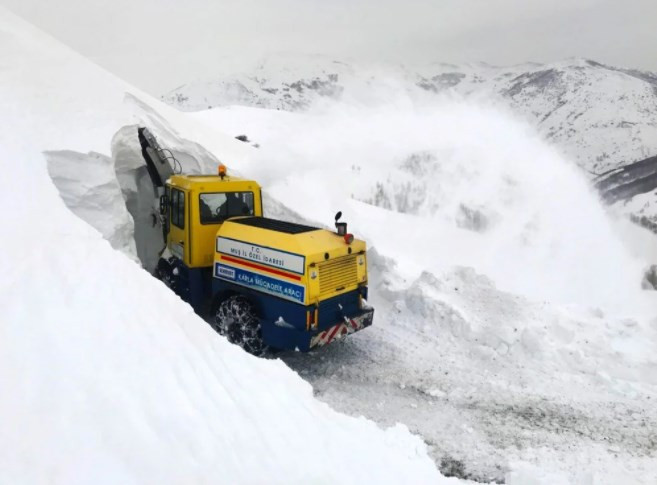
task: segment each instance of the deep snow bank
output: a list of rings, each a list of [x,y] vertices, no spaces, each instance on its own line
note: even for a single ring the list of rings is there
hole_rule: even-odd
[[[45,152],[50,175],[67,207],[74,213],[97,229],[110,243],[112,247],[129,255],[136,256],[134,233],[135,227],[123,199],[117,196],[121,190],[112,158],[96,153],[83,154],[67,150]]]
[[[376,291],[372,300],[386,317],[383,332],[400,331],[419,334],[418,341],[432,342],[404,356],[404,369],[413,369],[407,380],[435,372],[436,355],[463,360],[452,368],[451,383],[442,389],[443,394],[458,381],[474,383],[483,377],[484,382],[477,382],[478,391],[484,393],[484,388],[498,388],[490,394],[528,390],[536,397],[562,398],[567,387],[569,398],[576,397],[579,402],[593,402],[611,398],[636,397],[645,391],[654,392],[657,388],[657,361],[653,355],[652,346],[657,340],[657,326],[644,324],[632,318],[615,318],[598,310],[586,312],[575,307],[567,308],[545,302],[533,302],[521,296],[498,290],[490,279],[471,268],[457,267],[440,274],[425,272],[408,284],[400,287],[401,278],[392,259],[382,257],[375,251],[372,255],[373,287]],[[452,397],[456,398],[465,389],[454,389]],[[457,375],[456,366],[466,375]]]
[[[254,359],[221,339],[181,301],[129,259],[113,249],[101,235],[66,209],[49,176],[63,168],[56,158],[47,166],[42,150],[71,150],[77,153],[108,153],[112,135],[135,120],[123,102],[124,90],[139,93],[0,8],[0,67],[3,73],[0,88],[0,167],[11,185],[0,194],[0,204],[6,208],[5,221],[0,264],[5,273],[0,284],[0,304],[4,310],[0,334],[0,428],[0,482],[7,483],[245,483],[332,483],[395,482],[436,483],[442,480],[426,453],[423,443],[400,426],[384,432],[369,421],[341,416],[313,399],[311,388],[279,362]],[[221,146],[222,136],[189,125],[177,125],[209,140],[206,146]],[[227,143],[222,153],[239,153],[241,147]],[[117,183],[112,189],[121,198]]]
[[[165,143],[180,143],[188,154],[186,164],[198,172],[213,152],[215,158],[228,159],[234,167],[250,156],[248,146],[230,137],[188,119],[176,110],[166,106],[97,66],[7,11],[2,9],[2,41],[0,45],[0,88],[4,91],[0,103],[4,127],[37,151],[48,151],[48,170],[69,208],[109,239],[115,248],[121,248],[132,254],[136,251],[132,237],[133,225],[130,214],[121,203],[121,188],[126,199],[130,196],[125,177],[112,178],[114,174],[122,175],[135,166],[123,160],[117,165],[111,144],[114,136],[122,127],[139,124],[148,125],[156,133],[165,137]],[[206,149],[188,140],[201,141]]]
[[[0,377],[4,391],[0,401],[1,439],[0,478],[6,483],[47,482],[169,482],[299,482],[316,481],[361,483],[366,480],[400,481],[409,476],[421,481],[440,480],[420,441],[400,427],[383,432],[372,423],[339,415],[313,399],[311,388],[280,363],[252,358],[216,335],[190,308],[126,257],[111,249],[107,241],[64,208],[44,170],[36,170],[42,157],[27,150],[7,152],[7,140],[2,140],[3,169],[18,183],[33,185],[36,195],[12,211],[10,228],[13,238],[4,241],[0,264],[10,272],[2,282],[3,323],[0,356]],[[38,238],[24,221],[34,219],[45,203],[49,207],[47,219],[40,221]],[[17,157],[24,161],[20,169],[3,162]],[[4,191],[1,202],[8,205],[11,199]],[[46,241],[50,251],[38,250]]]

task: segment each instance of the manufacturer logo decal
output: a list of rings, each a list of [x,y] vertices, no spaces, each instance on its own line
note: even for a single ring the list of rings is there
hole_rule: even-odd
[[[217,276],[220,276],[234,280],[235,278],[235,270],[226,266],[218,265],[217,270]]]

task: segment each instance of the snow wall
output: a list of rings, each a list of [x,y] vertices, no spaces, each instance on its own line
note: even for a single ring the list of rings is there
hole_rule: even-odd
[[[164,286],[133,261],[110,246],[132,253],[135,245],[123,244],[130,229],[126,209],[116,202],[121,198],[119,179],[113,180],[108,162],[111,137],[122,128],[140,120],[124,102],[125,91],[150,99],[0,8],[0,83],[0,165],[11,186],[0,194],[0,203],[7,209],[0,261],[5,273],[0,284],[0,301],[3,311],[0,340],[0,428],[0,483],[338,483],[389,482],[440,483],[441,479],[422,442],[400,425],[384,431],[368,420],[343,416],[313,398],[311,387],[280,362],[255,359],[225,341]],[[99,222],[92,212],[117,209],[115,225],[99,224],[95,230],[66,208],[60,195],[78,214]],[[240,148],[208,129],[206,146],[221,148],[215,153],[239,153]],[[204,129],[178,125],[203,139]],[[71,173],[90,186],[71,184]],[[158,135],[167,132],[152,120]]]

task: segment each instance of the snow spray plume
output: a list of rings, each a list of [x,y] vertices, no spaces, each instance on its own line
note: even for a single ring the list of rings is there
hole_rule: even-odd
[[[529,126],[494,108],[446,98],[431,104],[418,97],[402,96],[392,81],[380,89],[368,85],[367,96],[358,98],[360,87],[343,95],[343,101],[325,101],[303,114],[265,112],[249,116],[249,132],[262,143],[259,176],[275,196],[288,205],[300,209],[305,217],[317,219],[324,214],[327,221],[345,199],[362,201],[393,211],[386,218],[394,218],[396,231],[392,234],[388,224],[376,224],[376,219],[363,204],[349,214],[353,226],[369,237],[369,242],[411,268],[439,271],[455,265],[471,266],[491,277],[500,288],[526,295],[534,299],[605,307],[615,311],[636,313],[641,295],[642,263],[632,257],[614,232],[607,214],[577,168],[541,139]]]

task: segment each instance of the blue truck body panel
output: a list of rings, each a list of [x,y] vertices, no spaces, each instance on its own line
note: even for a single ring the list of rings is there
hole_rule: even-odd
[[[198,314],[211,317],[217,303],[232,295],[239,294],[246,296],[254,305],[261,322],[263,340],[269,347],[282,350],[290,350],[309,351],[312,345],[313,338],[348,320],[363,319],[365,327],[371,324],[371,310],[361,310],[360,297],[367,298],[367,288],[365,287],[321,301],[318,308],[314,305],[305,305],[213,277],[211,268],[189,268],[177,258],[171,258],[166,264],[170,273],[169,286],[185,301],[189,303]],[[318,322],[311,329],[307,329],[307,311],[314,313],[317,308]]]
[[[309,330],[306,329],[306,319],[308,311],[314,312],[316,308],[314,304],[307,306],[257,291],[213,277],[213,295],[217,302],[233,294],[242,294],[248,297],[254,304],[261,319],[261,323],[263,339],[267,345],[273,348],[284,350],[290,350],[309,351],[313,337],[330,328],[343,322],[345,317],[351,319],[361,317],[366,311],[361,310],[359,294],[366,298],[366,287],[322,301],[319,306],[318,317],[318,325]]]
[[[212,293],[212,272],[210,268],[188,268],[179,258],[171,258],[167,261],[161,259],[158,268],[161,273],[164,271],[168,274],[169,279],[168,284],[173,291],[185,301],[191,305],[196,313],[202,315],[208,311],[208,303],[211,299]]]

